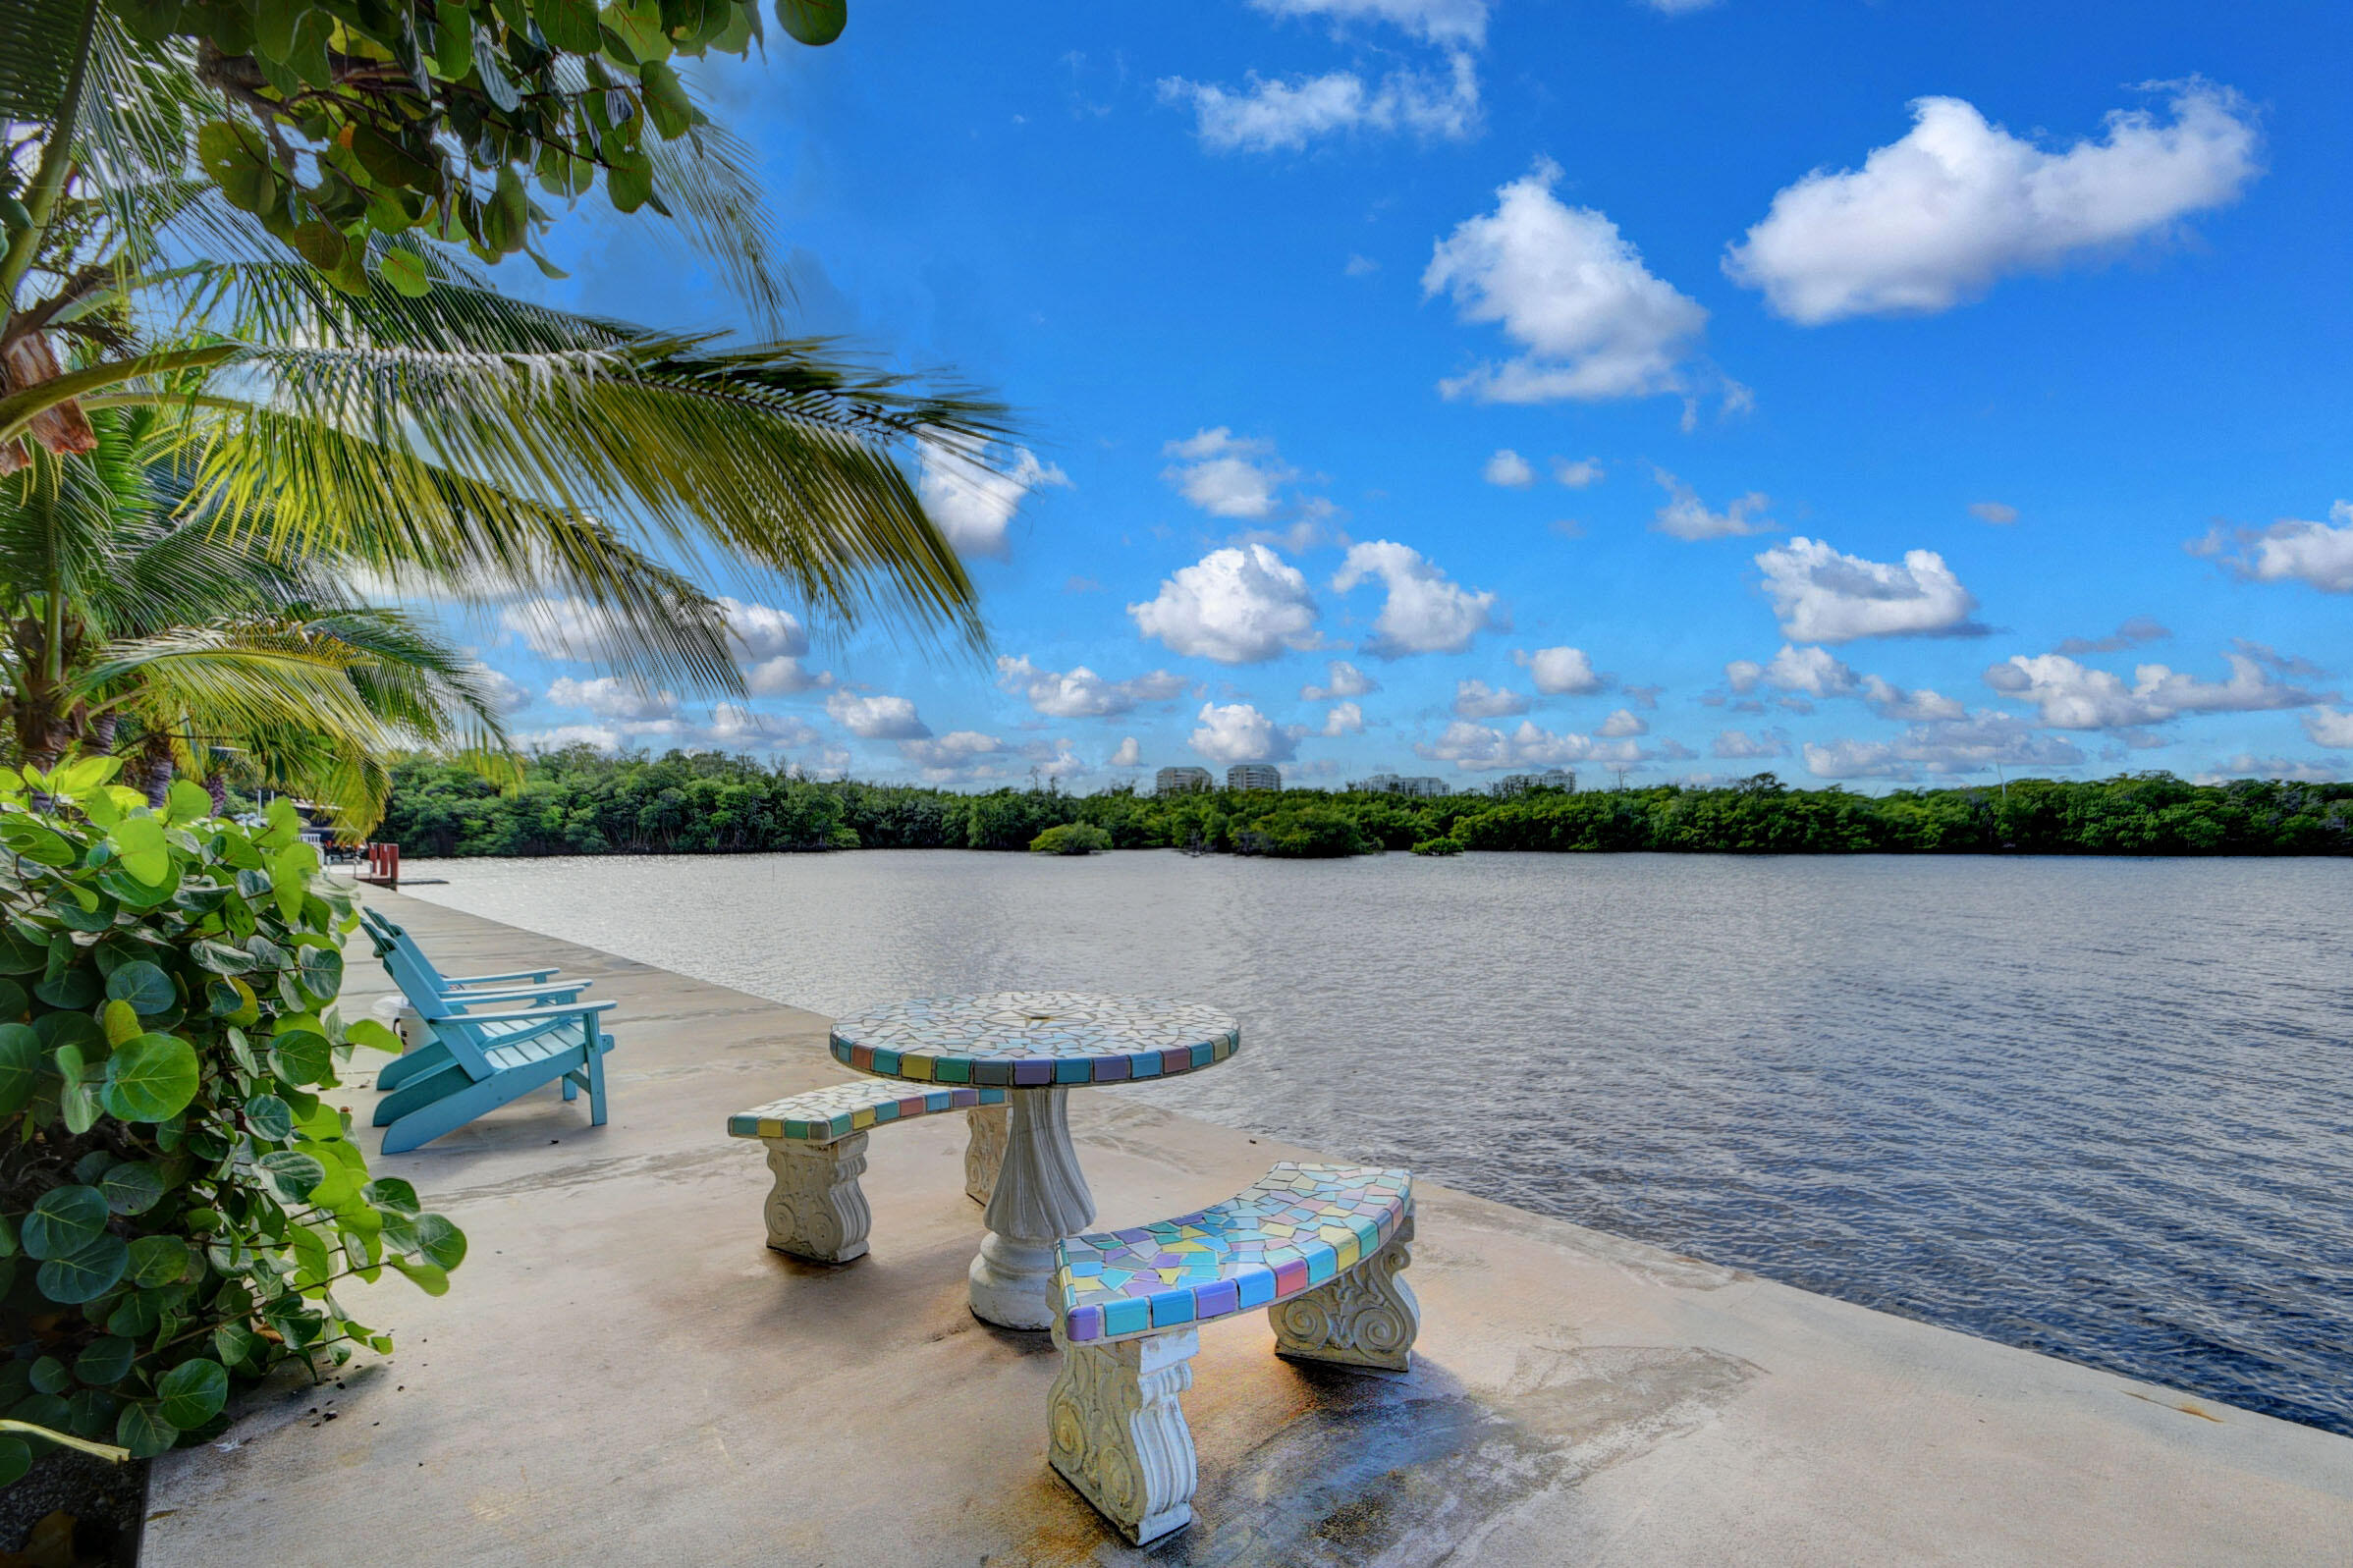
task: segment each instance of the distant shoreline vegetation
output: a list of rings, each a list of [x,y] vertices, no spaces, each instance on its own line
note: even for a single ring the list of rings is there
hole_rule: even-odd
[[[734,753],[605,754],[578,746],[534,757],[523,786],[509,793],[457,765],[416,757],[397,764],[388,813],[375,837],[413,856],[520,856],[761,852],[863,848],[1028,849],[1043,832],[1072,822],[1101,828],[1115,849],[1174,848],[1289,858],[1326,858],[1396,850],[1642,851],[1741,853],[2353,854],[2353,785],[2248,780],[2203,785],[2159,773],[2093,781],[2014,780],[2006,784],[1896,791],[1883,796],[1788,787],[1770,773],[1715,788],[1669,785],[1578,792],[1539,789],[1506,800],[1474,793],[1423,799],[1353,791],[1211,792],[1156,797],[1121,787],[1082,797],[1047,787],[971,794],[923,786],[813,781]]]

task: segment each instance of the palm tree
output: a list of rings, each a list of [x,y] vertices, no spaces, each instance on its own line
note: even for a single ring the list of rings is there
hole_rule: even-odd
[[[30,487],[90,460],[105,411],[149,408],[187,477],[186,511],[213,537],[265,554],[331,560],[477,608],[534,592],[566,612],[550,633],[639,680],[736,694],[742,681],[716,590],[797,599],[830,630],[872,618],[977,648],[984,639],[971,582],[906,475],[909,459],[985,465],[1008,425],[1000,406],[953,383],[928,386],[861,365],[828,343],[783,335],[783,292],[756,225],[750,182],[709,128],[646,148],[659,189],[769,340],[740,345],[509,300],[431,224],[386,239],[356,223],[336,243],[364,245],[369,265],[327,273],[292,259],[277,236],[287,217],[265,181],[192,179],[186,160],[227,102],[172,45],[133,46],[106,13],[94,11],[66,102],[39,146],[9,147],[11,165],[36,167],[30,228],[15,225],[0,280],[0,471]],[[71,125],[71,155],[52,157]]]
[[[191,496],[184,449],[153,409],[92,411],[89,452],[65,459],[42,452],[0,488],[0,606],[8,630],[0,645],[0,705],[17,759],[47,767],[69,748],[129,753],[128,779],[159,800],[175,770],[205,779],[226,765],[257,770],[255,778],[333,807],[348,832],[362,833],[380,817],[389,786],[386,758],[399,749],[424,746],[461,753],[497,777],[516,777],[513,753],[481,667],[399,612],[366,607],[350,591],[351,562],[326,548],[297,554],[219,527]]]

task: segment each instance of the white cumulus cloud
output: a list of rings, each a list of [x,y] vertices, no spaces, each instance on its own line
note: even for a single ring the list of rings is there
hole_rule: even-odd
[[[1605,478],[1603,466],[1597,457],[1573,460],[1556,458],[1552,460],[1554,477],[1562,486],[1573,489],[1584,489]]]
[[[1965,718],[1968,712],[1963,704],[1928,688],[1903,689],[1875,675],[1865,677],[1862,693],[1864,700],[1879,717],[1901,721],[1951,721]]]
[[[1969,504],[1968,511],[1978,519],[1991,525],[2005,526],[2015,524],[2020,518],[2019,510],[2013,506],[1997,501],[1982,501]]]
[[[745,602],[723,596],[717,601],[724,614],[731,639],[737,644],[741,660],[755,662],[781,656],[805,655],[810,645],[803,624],[788,611],[765,605]]]
[[[1615,766],[1630,766],[1650,759],[1655,754],[1644,751],[1633,739],[1599,739],[1583,733],[1548,731],[1526,719],[1511,733],[1467,720],[1450,722],[1436,742],[1417,744],[1415,750],[1428,759],[1452,762],[1463,772],[1486,772],[1511,767],[1557,767],[1581,762],[1595,762]],[[1656,755],[1689,755],[1680,746],[1663,747]]]
[[[1739,659],[1725,665],[1726,682],[1734,692],[1746,694],[1761,685],[1823,699],[1855,691],[1859,678],[1854,671],[1827,650],[1818,646],[1801,648],[1786,643],[1768,664]]]
[[[1142,636],[1159,639],[1176,652],[1233,665],[1269,660],[1286,650],[1314,647],[1316,609],[1304,575],[1262,543],[1218,549],[1164,580],[1155,599],[1126,606]]]
[[[1825,744],[1806,742],[1802,751],[1809,773],[1827,779],[1882,778],[1899,781],[1926,776],[1948,776],[1987,772],[1998,765],[2008,768],[2064,768],[2083,763],[2085,754],[2065,737],[2047,734],[2008,714],[1981,713],[1963,721],[1914,724],[1895,741],[1837,740]]]
[[[1611,683],[1612,676],[1595,671],[1587,654],[1581,650],[1567,645],[1534,650],[1513,650],[1514,663],[1529,671],[1532,682],[1538,692],[1547,695],[1583,695],[1601,691]]]
[[[1679,539],[1694,540],[1761,533],[1774,527],[1773,519],[1762,514],[1769,504],[1767,496],[1753,491],[1729,502],[1722,513],[1711,513],[1693,488],[1663,468],[1653,468],[1654,476],[1669,498],[1655,513],[1653,528]]]
[[[2353,713],[2330,708],[2324,708],[2306,716],[2304,726],[2307,734],[2315,743],[2332,749],[2353,749]]]
[[[1142,759],[1139,741],[1136,736],[1127,736],[1122,739],[1107,761],[1107,766],[1114,768],[1130,768],[1140,766]]]
[[[1423,278],[1425,296],[1450,295],[1464,321],[1498,324],[1525,352],[1440,384],[1444,395],[1508,403],[1609,400],[1686,390],[1681,365],[1707,321],[1706,309],[1648,271],[1639,252],[1602,212],[1565,206],[1552,192],[1563,171],[1549,160],[1540,160],[1531,173],[1501,188],[1495,212],[1466,220],[1437,245]]]
[[[1711,746],[1711,756],[1725,760],[1743,760],[1773,758],[1788,754],[1788,736],[1778,731],[1764,731],[1753,734],[1737,730],[1726,729],[1718,734]]]
[[[1162,474],[1191,504],[1214,516],[1257,520],[1273,517],[1282,508],[1276,490],[1297,476],[1297,471],[1282,462],[1271,440],[1234,437],[1228,426],[1200,429],[1194,436],[1165,444],[1164,455],[1176,460]]]
[[[1446,573],[1407,545],[1384,540],[1359,543],[1350,547],[1331,584],[1336,592],[1345,593],[1364,582],[1378,577],[1388,592],[1363,650],[1377,657],[1394,659],[1410,654],[1462,651],[1480,631],[1501,622],[1494,592],[1467,589],[1450,579]]]
[[[2259,136],[2253,117],[2233,92],[2203,81],[2172,84],[2169,122],[2143,110],[2110,112],[2102,137],[2052,152],[1990,123],[1973,105],[1954,97],[1922,97],[1911,104],[1915,127],[1899,140],[1871,151],[1860,170],[1816,170],[1777,194],[1765,219],[1726,251],[1724,270],[1737,283],[1761,290],[1776,312],[1808,326],[1859,315],[1936,312],[1982,294],[2003,274],[2055,265],[2073,254],[2104,251],[2169,229],[2188,214],[2227,204],[2259,174]]]
[[[1349,662],[1336,660],[1328,662],[1327,683],[1321,686],[1310,684],[1301,688],[1300,697],[1308,701],[1322,701],[1362,696],[1381,690],[1379,682]]]
[[[767,696],[790,695],[814,688],[830,687],[835,681],[830,672],[810,672],[798,657],[780,655],[746,668],[743,672],[746,688],[752,695]]]
[[[1363,713],[1360,705],[1352,701],[1337,703],[1328,710],[1323,728],[1319,733],[1326,737],[1337,737],[1352,733],[1361,733],[1364,729]]]
[[[501,715],[510,715],[529,707],[533,700],[533,693],[519,680],[502,671],[478,661],[467,671],[482,689],[492,708]]]
[[[1081,665],[1067,673],[1040,669],[1027,658],[1001,656],[996,660],[1000,685],[1007,691],[1024,697],[1039,714],[1058,718],[1110,717],[1125,714],[1144,702],[1171,700],[1183,694],[1188,683],[1183,676],[1160,670],[1123,681],[1109,681]]]
[[[1533,485],[1536,479],[1535,468],[1516,452],[1507,448],[1497,451],[1488,460],[1483,469],[1483,477],[1489,484],[1501,487],[1525,489]]]
[[[2228,536],[2219,528],[2190,545],[2191,553],[2218,558],[2226,568],[2244,579],[2263,582],[2300,581],[2321,591],[2336,593],[2353,592],[2353,503],[2341,500],[2331,505],[2328,522],[2283,519],[2266,530],[2240,530]],[[2226,554],[2233,542],[2238,546],[2237,554]]]
[[[980,463],[945,447],[925,446],[917,492],[928,514],[960,556],[1005,558],[1009,555],[1008,530],[1023,498],[1039,488],[1070,486],[1071,481],[1058,465],[1040,462],[1028,449],[1014,448],[1011,462],[993,466]]]
[[[1239,88],[1171,77],[1157,83],[1162,102],[1190,105],[1200,144],[1215,152],[1297,151],[1319,138],[1355,134],[1409,134],[1424,139],[1463,139],[1477,134],[1482,116],[1476,68],[1468,52],[1452,51],[1444,74],[1401,68],[1374,81],[1350,70],[1277,79],[1251,74]]]
[[[1650,728],[1647,721],[1624,707],[1613,712],[1595,731],[1598,736],[1606,738],[1620,738],[1647,734]]]
[[[2108,730],[2153,725],[2190,713],[2269,711],[2311,706],[2323,700],[2317,694],[2277,679],[2258,650],[2225,654],[2231,674],[2224,681],[2209,681],[2156,663],[2137,665],[2130,684],[2114,673],[2085,666],[2064,655],[2015,656],[1985,671],[1986,683],[2008,698],[2036,705],[2041,724],[2060,730]]]
[[[830,718],[859,738],[903,740],[929,737],[933,731],[921,721],[911,700],[900,695],[859,696],[838,690],[827,697],[825,707]]]
[[[794,615],[775,607],[723,596],[718,599],[749,693],[759,696],[783,696],[833,684],[831,674],[809,670],[802,661],[811,646],[804,626]]]
[[[1484,44],[1488,8],[1487,0],[1250,0],[1255,9],[1282,17],[1327,17],[1338,23],[1372,21],[1387,23],[1433,44],[1456,44],[1474,47]]]
[[[1466,678],[1458,681],[1452,710],[1462,718],[1479,719],[1520,715],[1528,711],[1529,701],[1524,695],[1507,689],[1491,687],[1482,680]]]
[[[914,766],[927,784],[942,784],[958,782],[983,782],[1009,777],[1011,771],[1003,765],[1008,749],[1002,740],[978,731],[960,730],[932,738],[926,730],[924,735],[900,739],[898,747],[903,759]]]
[[[1228,765],[1245,762],[1284,762],[1294,756],[1296,740],[1306,732],[1302,726],[1278,726],[1247,702],[1226,705],[1204,704],[1197,717],[1199,725],[1188,737],[1195,752],[1217,763]]]
[[[2220,783],[2230,776],[2302,783],[2334,783],[2342,777],[2340,770],[2318,761],[2239,753],[2229,758],[2224,764],[2225,774],[2219,777],[2210,776],[2200,778],[2199,783]]]
[[[646,721],[673,718],[680,708],[676,694],[666,690],[651,690],[611,676],[584,680],[558,676],[547,689],[547,700],[555,706],[585,709],[599,719],[625,721]]]
[[[1785,636],[1833,644],[1872,636],[1914,635],[1977,635],[1985,629],[1969,621],[1979,605],[1937,552],[1909,550],[1900,565],[1878,563],[1839,553],[1828,544],[1799,536],[1755,557]]]

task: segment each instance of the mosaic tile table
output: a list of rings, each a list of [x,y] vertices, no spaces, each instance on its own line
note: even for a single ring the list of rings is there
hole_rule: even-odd
[[[1209,1007],[1164,1000],[1062,992],[1014,992],[982,996],[918,999],[889,1004],[840,1019],[831,1032],[831,1054],[853,1070],[920,1083],[1003,1087],[1010,1091],[1011,1116],[1003,1162],[986,1211],[987,1233],[969,1271],[969,1299],[975,1316],[1004,1326],[1040,1329],[1052,1326],[1056,1242],[1084,1231],[1096,1210],[1067,1125],[1067,1092],[1071,1086],[1154,1080],[1224,1062],[1239,1048],[1238,1027],[1232,1016]]]

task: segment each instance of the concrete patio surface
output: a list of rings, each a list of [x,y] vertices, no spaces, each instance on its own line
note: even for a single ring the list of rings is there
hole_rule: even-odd
[[[466,1229],[472,1250],[441,1300],[393,1279],[345,1299],[401,1341],[392,1358],[361,1358],[339,1383],[266,1388],[221,1440],[157,1462],[142,1560],[171,1568],[324,1561],[465,1564],[1430,1564],[1473,1565],[2307,1564],[2353,1564],[2353,1440],[1825,1298],[1426,1184],[1410,1270],[1425,1321],[1411,1376],[1382,1380],[1279,1362],[1263,1313],[1205,1328],[1186,1408],[1202,1462],[1195,1525],[1146,1552],[1125,1547],[1044,1464],[1046,1397],[1055,1362],[1045,1336],[991,1330],[966,1312],[963,1277],[982,1226],[961,1186],[961,1116],[879,1129],[870,1142],[871,1257],[839,1270],[797,1263],[764,1247],[762,1147],[723,1134],[729,1112],[848,1075],[826,1056],[820,1016],[396,894],[368,893],[455,974],[556,963],[617,1001],[610,1126],[546,1091],[413,1154],[377,1159]],[[1075,1093],[1070,1117],[1106,1227],[1161,1217],[1231,1195],[1294,1149],[1098,1091]],[[356,943],[345,1008],[362,1012],[386,983]],[[347,1100],[364,1123],[374,1092],[355,1088]]]

